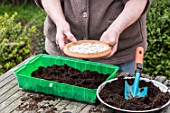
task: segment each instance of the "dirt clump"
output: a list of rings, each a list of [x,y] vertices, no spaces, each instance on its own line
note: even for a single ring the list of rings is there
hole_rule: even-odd
[[[56,103],[54,102],[57,101],[58,98],[52,95],[48,95],[39,93],[35,93],[34,91],[34,94],[28,93],[27,95],[23,95],[20,100],[21,100],[21,102],[16,109],[16,111],[30,111],[38,113],[43,113],[41,112],[48,113],[55,113],[56,110],[57,112],[57,108],[55,106]]]

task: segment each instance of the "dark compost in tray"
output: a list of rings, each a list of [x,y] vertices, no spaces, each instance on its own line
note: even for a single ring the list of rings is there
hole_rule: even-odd
[[[54,66],[49,66],[45,68],[46,67],[40,67],[32,73],[32,77],[40,78],[42,79],[54,81],[58,82],[63,83],[74,85],[86,88],[94,89],[98,89],[96,88],[109,77],[109,74],[104,75],[99,73],[95,71],[92,72],[88,70],[86,70],[82,72],[77,69],[71,67],[66,65],[61,66],[53,65]]]

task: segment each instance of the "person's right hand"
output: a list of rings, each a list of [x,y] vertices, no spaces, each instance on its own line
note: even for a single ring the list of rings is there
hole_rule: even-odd
[[[72,33],[71,33],[69,24],[65,21],[64,22],[60,22],[57,26],[56,40],[56,44],[59,45],[60,49],[63,50],[65,45],[68,43],[68,40],[72,42],[76,42],[77,40]]]

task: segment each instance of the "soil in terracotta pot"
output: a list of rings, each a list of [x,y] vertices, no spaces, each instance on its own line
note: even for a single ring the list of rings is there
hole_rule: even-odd
[[[40,78],[43,79],[47,80],[54,81],[62,83],[65,83],[82,87],[87,88],[93,89],[97,89],[97,88],[100,84],[106,80],[109,75],[109,74],[104,75],[99,73],[95,71],[91,72],[93,71],[86,70],[82,72],[77,69],[71,67],[66,65],[61,66],[53,65],[54,66],[49,66],[45,68],[46,67],[40,67],[32,73],[32,77]]]
[[[147,96],[141,98],[137,98],[137,97],[127,100],[125,100],[124,95],[124,86],[125,80],[121,78],[119,78],[119,80],[106,84],[106,86],[101,90],[100,94],[99,94],[102,100],[106,103],[112,106],[123,109],[132,110],[147,110],[151,109],[158,108],[167,103],[170,99],[170,94],[168,92],[166,93],[161,92],[157,87],[153,85],[154,84],[150,82],[148,83],[144,81],[141,81],[139,85],[139,87],[143,87],[147,86],[148,88],[148,92]],[[133,85],[132,84],[134,80],[132,79],[128,80],[129,85]]]

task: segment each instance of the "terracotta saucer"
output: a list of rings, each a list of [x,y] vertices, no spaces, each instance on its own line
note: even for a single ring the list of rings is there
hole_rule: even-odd
[[[84,59],[88,59],[101,58],[106,56],[110,54],[111,52],[111,47],[107,44],[103,42],[95,40],[80,40],[75,43],[72,42],[67,44],[64,49],[64,53],[69,56],[71,57]],[[96,44],[100,44],[107,47],[108,49],[104,51],[95,53],[80,53],[71,51],[68,49],[72,46],[74,46],[82,44],[83,43],[89,43]]]

